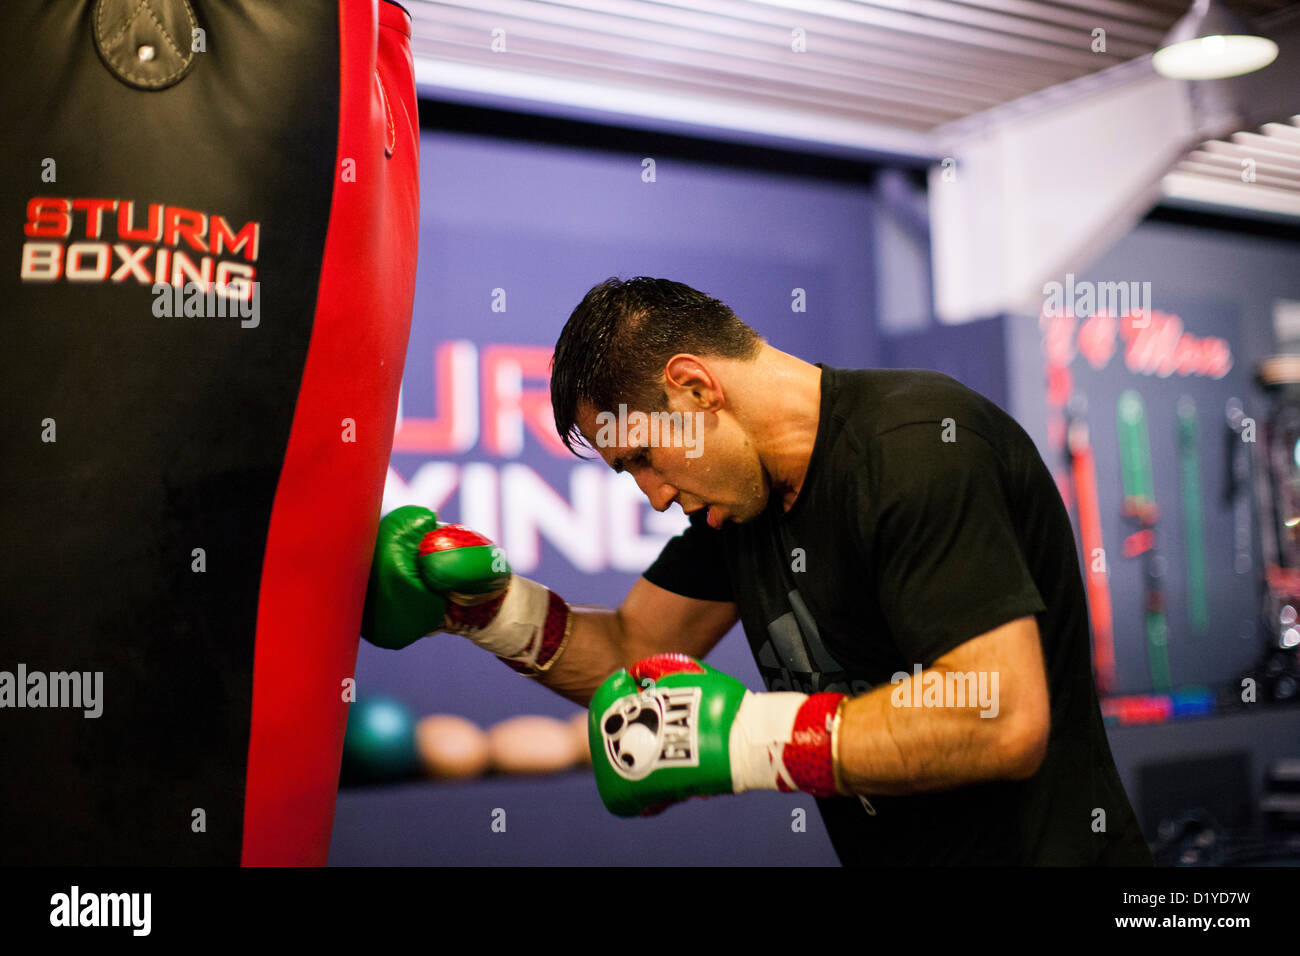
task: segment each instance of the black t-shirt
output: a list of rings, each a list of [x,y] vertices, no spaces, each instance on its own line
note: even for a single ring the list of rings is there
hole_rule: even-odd
[[[644,574],[650,582],[685,597],[734,602],[767,690],[860,694],[931,663],[958,645],[1019,617],[1037,616],[1049,682],[1051,726],[1047,757],[1033,777],[908,796],[869,796],[870,808],[852,797],[817,800],[840,861],[847,865],[1151,864],[1151,858],[1113,763],[1092,678],[1084,587],[1070,521],[1050,473],[1024,429],[996,405],[947,376],[921,370],[843,370],[822,366],[820,419],[810,464],[798,498],[787,513],[775,493],[765,512],[751,521],[712,530],[699,512]]]

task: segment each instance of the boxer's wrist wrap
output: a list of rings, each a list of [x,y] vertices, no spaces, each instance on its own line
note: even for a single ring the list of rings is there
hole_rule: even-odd
[[[572,632],[573,618],[570,607],[552,591],[550,595],[551,608],[541,634],[541,643],[535,659],[531,664],[527,659],[512,659],[498,655],[498,659],[517,672],[530,677],[536,677],[549,670],[560,657],[567,646]]]
[[[834,720],[839,707],[845,696],[837,693],[817,693],[808,697],[796,715],[792,738],[784,747],[783,761],[798,789],[822,797],[837,796],[838,790],[835,775],[834,736]]]
[[[522,673],[539,674],[550,668],[567,644],[572,625],[572,617],[568,603],[542,585],[516,574],[512,575],[505,591],[486,602],[469,605],[449,600],[444,630],[464,636]]]
[[[729,754],[735,793],[756,789],[775,789],[785,792],[804,791],[820,798],[840,795],[835,752],[836,716],[846,696],[834,693],[807,694],[783,693],[747,694],[737,715],[729,741]]]

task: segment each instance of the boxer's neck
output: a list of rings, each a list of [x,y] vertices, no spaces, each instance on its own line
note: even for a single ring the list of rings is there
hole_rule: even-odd
[[[822,369],[764,343],[758,358],[744,364],[744,370],[728,387],[728,407],[744,429],[770,479],[773,494],[780,496],[783,510],[789,510],[803,486],[815,444],[820,417]]]

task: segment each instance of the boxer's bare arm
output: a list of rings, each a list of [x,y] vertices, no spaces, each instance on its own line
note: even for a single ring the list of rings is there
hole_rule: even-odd
[[[579,605],[572,605],[572,630],[568,643],[550,669],[539,676],[539,681],[561,695],[585,707],[597,688],[611,673],[653,653],[680,652],[702,659],[735,624],[739,616],[735,603],[692,599],[665,590],[639,577],[618,609]]]
[[[1014,620],[961,644],[924,669],[919,690],[915,673],[896,684],[885,684],[850,700],[842,712],[838,738],[841,780],[851,792],[866,794],[907,794],[928,792],[994,780],[1023,780],[1035,773],[1045,759],[1051,726],[1049,689],[1037,621],[1032,616]],[[962,701],[947,699],[947,692],[927,698],[920,691],[954,686],[954,678],[974,677],[974,683],[964,684],[975,692]]]

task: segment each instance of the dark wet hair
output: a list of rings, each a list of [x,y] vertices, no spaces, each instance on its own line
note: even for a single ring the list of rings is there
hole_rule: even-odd
[[[610,278],[592,288],[572,312],[556,343],[551,371],[551,398],[557,431],[568,448],[578,455],[576,444],[586,444],[576,422],[579,406],[585,403],[598,410],[611,410],[621,402],[649,411],[666,407],[666,395],[662,388],[665,363],[679,352],[749,360],[757,355],[763,339],[725,304],[680,282],[642,276],[624,280]]]

